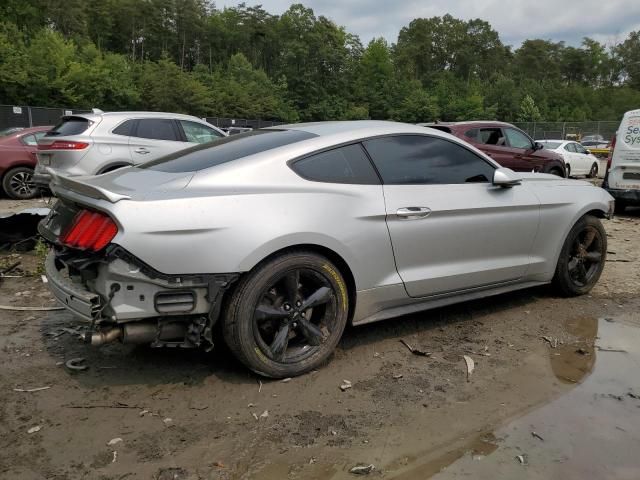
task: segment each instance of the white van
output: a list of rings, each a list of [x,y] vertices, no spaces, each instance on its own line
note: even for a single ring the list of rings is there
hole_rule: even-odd
[[[621,213],[629,205],[640,205],[640,109],[627,112],[624,116],[612,143],[607,174],[604,180],[603,187],[616,199],[616,212]]]

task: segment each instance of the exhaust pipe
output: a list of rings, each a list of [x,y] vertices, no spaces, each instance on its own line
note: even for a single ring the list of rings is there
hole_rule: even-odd
[[[187,326],[185,323],[173,322],[160,325],[154,322],[140,322],[119,326],[93,333],[90,338],[90,342],[92,346],[97,346],[113,342],[120,339],[123,344],[144,344],[154,342],[156,339],[165,341],[169,340],[182,339],[185,337]]]

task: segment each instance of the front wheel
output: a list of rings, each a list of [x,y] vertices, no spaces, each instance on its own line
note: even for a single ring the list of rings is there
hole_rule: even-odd
[[[559,257],[553,281],[553,285],[565,296],[576,296],[588,293],[598,281],[603,270],[606,261],[607,241],[606,233],[599,219],[588,215],[581,218],[573,227],[567,236]]]
[[[22,200],[34,198],[37,194],[38,190],[32,180],[33,174],[33,169],[26,167],[18,167],[8,171],[3,178],[2,185],[5,192],[11,199]]]
[[[329,358],[341,337],[347,321],[349,302],[346,284],[339,270],[327,258],[311,252],[300,251],[284,254],[262,264],[242,279],[236,287],[226,307],[223,326],[224,338],[230,349],[239,360],[256,373],[269,377],[278,378],[296,376],[317,368]]]
[[[596,178],[598,174],[598,164],[594,162],[592,166],[591,167],[588,177],[591,178]]]
[[[559,168],[552,168],[549,172],[550,174],[565,178],[564,177],[564,172]],[[567,176],[568,178],[568,175]]]

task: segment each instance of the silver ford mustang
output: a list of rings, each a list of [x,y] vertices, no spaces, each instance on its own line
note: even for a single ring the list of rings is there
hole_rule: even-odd
[[[360,121],[299,124],[248,132],[97,177],[55,178],[51,187],[60,200],[40,226],[40,233],[54,246],[45,263],[50,286],[57,299],[72,312],[92,323],[87,340],[96,345],[114,341],[181,347],[211,346],[214,327],[219,321],[227,345],[242,362],[257,373],[271,377],[293,376],[316,368],[332,354],[348,321],[356,325],[550,282],[561,295],[584,295],[597,282],[605,262],[607,238],[599,218],[612,215],[613,197],[589,183],[542,174],[517,174],[498,165],[477,149],[448,134],[423,127],[390,122]]]

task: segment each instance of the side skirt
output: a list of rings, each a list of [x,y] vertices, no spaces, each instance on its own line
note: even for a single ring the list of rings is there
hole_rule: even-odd
[[[450,295],[431,297],[400,305],[390,306],[359,319],[355,318],[352,325],[360,325],[418,312],[437,308],[449,305],[514,291],[547,284],[550,282],[544,281],[526,281],[528,282],[504,284],[493,288],[477,289],[459,292]],[[407,296],[406,300],[410,300]]]

